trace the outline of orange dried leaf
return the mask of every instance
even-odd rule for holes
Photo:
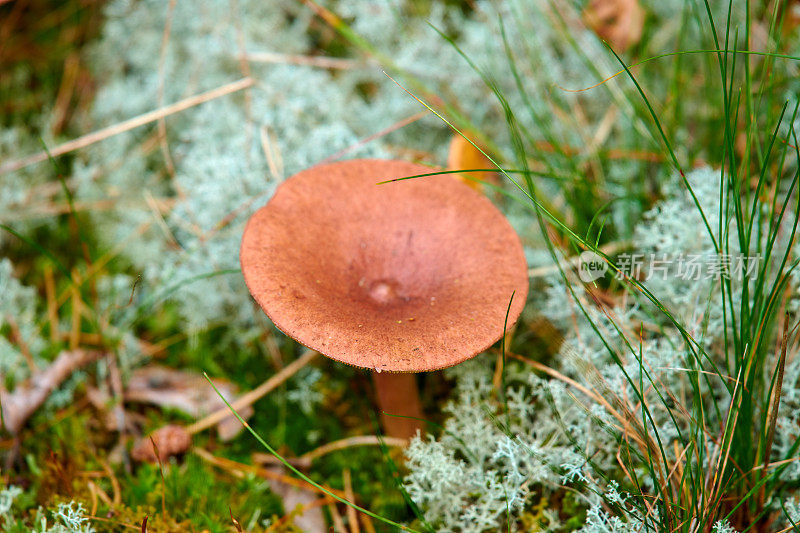
[[[645,12],[637,0],[592,0],[584,12],[584,21],[597,35],[610,44],[615,51],[622,52],[639,42],[641,38],[645,19]]]
[[[483,169],[492,168],[493,164],[483,154],[461,135],[457,134],[452,137],[449,149],[447,166],[448,170],[454,170]],[[463,181],[477,190],[481,190],[481,185],[480,181],[496,182],[496,178],[493,172],[470,172],[470,173],[456,175]]]

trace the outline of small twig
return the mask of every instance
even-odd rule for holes
[[[321,489],[302,479],[297,479],[265,468],[241,463],[225,458],[215,456],[203,448],[196,447],[190,450],[205,461],[234,475],[240,475],[251,474],[271,480],[278,481],[285,484],[299,489],[318,493],[324,496],[329,496],[326,491],[340,498],[344,498],[343,491],[320,485]]]
[[[25,359],[30,372],[33,373],[37,371],[37,367],[32,354],[28,345],[23,338],[21,331],[16,321],[12,315],[8,314],[5,318],[10,328],[10,338],[11,342],[17,345]]]
[[[277,181],[281,181],[283,178],[283,170],[282,159],[280,152],[270,138],[270,132],[266,125],[265,125],[260,128],[260,138],[263,152],[264,152],[272,178]],[[275,149],[273,153],[273,146],[275,146]]]
[[[16,437],[30,416],[45,402],[50,393],[54,390],[76,370],[99,359],[105,353],[97,351],[78,350],[64,351],[59,354],[55,361],[45,369],[34,373],[26,383],[18,386],[10,394],[0,383],[0,407],[2,407],[2,417],[3,425],[8,432]]]
[[[69,346],[70,350],[76,350],[80,343],[80,331],[82,308],[82,298],[79,288],[81,283],[80,274],[77,269],[73,269],[73,279],[75,282],[71,287],[71,306],[72,310],[71,319],[71,326],[69,338]]]
[[[319,353],[312,350],[308,350],[299,358],[292,362],[259,386],[251,391],[244,394],[231,403],[231,410],[238,411],[253,404],[259,399],[283,383],[315,358]],[[209,428],[215,425],[222,420],[230,416],[230,411],[226,406],[197,421],[186,428],[191,435]]]
[[[70,102],[74,93],[75,86],[80,68],[80,55],[77,51],[73,51],[65,59],[64,64],[62,78],[53,108],[53,119],[51,127],[51,131],[55,134],[60,134],[66,122]]]
[[[343,518],[334,503],[329,503],[327,506],[330,512],[331,518],[333,525],[333,530],[337,533],[347,533]]]
[[[317,459],[332,452],[358,446],[381,445],[381,442],[387,446],[404,447],[408,446],[408,440],[403,438],[385,437],[380,438],[374,435],[363,435],[350,437],[327,443],[294,459],[288,459],[290,463],[305,468],[311,466],[312,462]],[[254,453],[253,457],[255,461],[264,464],[281,463],[274,455],[262,453]]]
[[[56,292],[52,264],[46,263],[44,267],[44,273],[45,289],[47,305],[47,312],[50,329],[50,335],[51,339],[54,343],[58,341],[59,336],[58,323],[58,307],[56,301]]]
[[[240,55],[240,58],[250,62],[261,63],[268,63],[289,64],[316,67],[330,69],[350,69],[368,66],[363,61],[319,56],[296,55],[268,52],[249,52]]]
[[[253,85],[255,81],[251,78],[244,78],[220,87],[143,114],[77,138],[57,146],[49,150],[50,154],[44,151],[21,159],[9,161],[0,166],[0,175],[17,170],[47,160],[50,156],[56,157],[87,146],[119,134],[158,120],[164,117],[177,113],[206,102],[241,90]]]
[[[162,108],[163,103],[165,76],[164,70],[167,50],[170,37],[174,11],[177,0],[170,0],[168,7],[167,15],[162,38],[158,69],[157,105]],[[175,175],[175,169],[167,141],[167,134],[165,118],[161,117],[157,120],[158,137],[162,154],[164,158],[167,171],[171,177]]]
[[[352,486],[351,473],[349,469],[345,469],[342,474],[343,476],[343,484],[345,493],[345,497],[348,501],[355,502],[355,497]],[[347,506],[346,511],[347,520],[350,533],[360,533],[360,529],[358,523],[358,517],[356,511],[353,507]]]

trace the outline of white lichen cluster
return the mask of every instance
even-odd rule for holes
[[[524,510],[532,495],[541,488],[557,485],[565,465],[578,465],[571,475],[580,475],[581,456],[573,452],[566,439],[561,436],[560,423],[567,423],[579,431],[588,429],[592,422],[575,404],[563,405],[562,420],[548,419],[542,424],[535,423],[536,411],[546,407],[549,398],[559,401],[561,396],[552,392],[553,385],[515,367],[506,377],[508,386],[506,402],[498,402],[492,382],[492,375],[483,358],[461,364],[448,372],[456,381],[455,399],[444,408],[448,417],[439,440],[429,436],[415,438],[406,452],[411,473],[405,477],[406,487],[415,502],[424,509],[426,518],[436,525],[438,531],[483,531],[496,530],[508,513],[516,517]],[[545,505],[541,517],[541,526],[556,529],[558,513]]]
[[[94,533],[95,531],[82,504],[72,502],[61,503],[54,509],[48,509],[38,508],[31,525],[27,530],[33,533]],[[7,485],[0,490],[0,531],[21,531],[24,526],[22,520],[14,514],[13,507],[15,500],[23,494],[23,489],[13,485]]]
[[[0,490],[0,513],[4,518],[9,519],[12,507],[15,500],[23,492],[21,488],[14,485],[9,485]]]
[[[59,504],[56,510],[52,512],[54,524],[47,529],[45,520],[41,520],[41,533],[94,533],[94,529],[91,525],[89,520],[86,516],[86,512],[81,503],[70,502]]]

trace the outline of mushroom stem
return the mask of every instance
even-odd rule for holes
[[[409,439],[415,435],[418,429],[421,429],[421,421],[423,414],[416,381],[416,375],[412,373],[373,372],[372,376],[376,391],[378,404],[381,414],[381,420],[384,431],[387,436],[405,439]],[[401,417],[387,415],[400,415]]]

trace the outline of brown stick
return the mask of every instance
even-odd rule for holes
[[[351,69],[368,66],[365,62],[348,59],[342,59],[330,57],[318,56],[296,55],[285,54],[269,52],[252,52],[240,54],[240,58],[248,62],[261,63],[272,63],[302,65],[322,68],[327,69]]]
[[[298,371],[309,363],[318,355],[318,352],[311,350],[307,350],[303,355],[285,367],[266,381],[251,391],[244,394],[231,403],[231,407],[235,412],[253,404],[259,399],[287,380]],[[210,428],[231,415],[230,409],[226,406],[186,427],[186,429],[191,435]]]
[[[420,419],[424,417],[421,406],[415,373],[372,372],[373,381],[375,386],[378,404],[381,412],[381,420],[385,434],[391,437],[406,439],[413,437],[422,428]],[[411,418],[404,418],[388,415],[398,415]]]
[[[285,459],[290,463],[301,468],[310,468],[314,461],[330,453],[349,448],[359,446],[377,446],[382,444],[388,447],[404,447],[408,445],[407,439],[403,439],[391,437],[379,437],[375,435],[359,435],[345,438],[327,443],[298,457]],[[267,453],[259,453],[257,452],[252,454],[253,460],[260,464],[278,464],[282,462],[274,455]]]
[[[195,96],[189,97],[180,101],[82,136],[54,147],[49,152],[45,151],[20,159],[8,161],[0,165],[0,174],[15,171],[33,164],[48,160],[49,156],[56,157],[90,145],[110,137],[133,129],[208,101],[249,87],[254,84],[254,79],[245,78]]]
[[[0,406],[2,410],[2,420],[6,430],[13,435],[17,435],[27,420],[44,402],[52,391],[76,370],[100,358],[103,352],[82,350],[78,350],[61,352],[54,362],[46,368],[33,374],[28,382],[17,386],[10,394],[0,384]]]

